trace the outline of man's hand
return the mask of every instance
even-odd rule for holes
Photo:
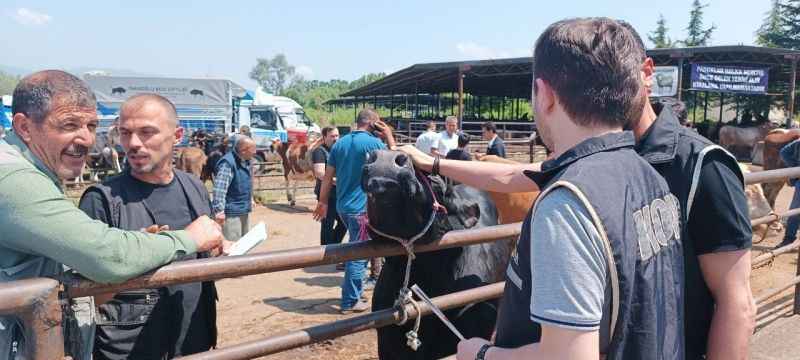
[[[489,341],[485,339],[479,338],[470,338],[472,339],[464,340],[459,342],[457,348],[457,360],[474,360],[476,357],[478,352],[483,345],[489,343]]]
[[[226,218],[224,211],[222,212],[220,212],[215,215],[214,219],[221,227],[224,223]]]
[[[220,225],[207,216],[203,215],[184,228],[195,242],[198,252],[208,251],[221,246],[224,239]]]
[[[433,166],[434,158],[417,149],[417,148],[412,145],[405,145],[397,149],[397,150],[407,154],[412,160],[414,166],[420,169],[430,172]]]
[[[230,251],[230,249],[235,243],[231,241],[224,239],[222,242],[222,246],[216,248],[211,250],[210,253],[211,257],[225,256],[229,255]]]
[[[395,150],[395,143],[391,127],[389,126],[381,120],[378,120],[372,124],[373,128],[380,132],[380,137],[385,141],[387,145],[390,150]]]
[[[161,226],[155,224],[145,228],[144,228],[139,231],[142,231],[155,234],[164,231],[168,231],[169,229],[169,225],[165,225]]]
[[[321,220],[328,216],[327,215],[328,207],[327,203],[320,201],[319,201],[313,213],[313,216],[314,220],[319,221],[323,221]]]

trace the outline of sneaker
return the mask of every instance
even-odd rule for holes
[[[344,314],[359,313],[364,312],[370,309],[370,306],[368,302],[364,301],[358,301],[353,307],[347,308],[343,308],[340,310],[342,314]]]
[[[366,290],[372,290],[375,288],[377,281],[378,280],[372,277],[368,277],[368,278],[364,280],[363,285],[363,289]]]

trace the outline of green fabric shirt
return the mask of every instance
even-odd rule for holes
[[[168,263],[180,256],[196,252],[196,245],[186,231],[171,231],[153,234],[115,229],[102,222],[93,220],[81,211],[63,194],[58,177],[44,165],[13,132],[0,142],[0,282],[43,276],[56,276],[62,272],[62,263],[94,281],[106,283],[119,283]]]

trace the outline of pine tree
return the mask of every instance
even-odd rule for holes
[[[667,34],[668,30],[666,26],[666,21],[663,14],[659,14],[659,18],[657,22],[657,28],[652,32],[648,35],[648,39],[653,43],[655,48],[668,48],[673,46],[673,43]]]
[[[780,45],[783,34],[781,11],[781,2],[778,0],[774,0],[771,8],[767,13],[763,23],[756,33],[756,44],[767,47],[780,47]]]
[[[778,5],[779,9],[778,12],[780,27],[780,32],[775,42],[778,47],[794,49],[800,49],[800,0],[783,0]]]
[[[694,0],[692,6],[688,27],[685,29],[688,33],[687,39],[681,42],[684,46],[690,47],[701,46],[707,46],[711,40],[711,35],[716,28],[713,24],[709,28],[705,29],[703,27],[703,9],[708,6],[708,4],[702,5],[699,0]]]

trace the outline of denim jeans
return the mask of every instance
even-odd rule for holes
[[[800,215],[790,216],[787,220],[785,234],[783,242],[785,243],[789,243],[794,241],[797,235],[797,232],[800,227]],[[794,194],[789,208],[794,209],[800,207],[800,187],[800,181],[794,183]]]
[[[344,279],[342,285],[342,290],[341,309],[347,309],[352,308],[360,299],[363,289],[363,280],[367,264],[367,260],[356,260],[346,262]],[[352,214],[340,213],[339,215],[344,222],[348,231],[350,242],[355,242],[359,241],[360,229],[358,218],[365,215],[364,213],[358,214]]]

